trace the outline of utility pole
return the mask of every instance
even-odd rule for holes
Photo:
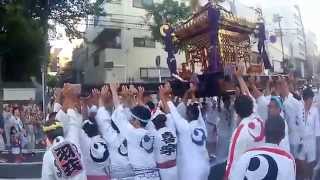
[[[278,23],[280,34],[279,33],[280,37],[281,46],[282,58],[284,64],[285,61],[285,57],[284,48],[283,39],[283,35],[281,23],[283,17],[278,14],[274,14],[273,19],[274,22],[277,23]],[[284,70],[288,68],[286,64],[286,67],[284,67]]]

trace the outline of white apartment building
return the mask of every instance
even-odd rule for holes
[[[158,81],[159,71],[156,67],[155,60],[158,55],[161,60],[161,75],[163,78],[171,76],[167,67],[166,60],[167,55],[162,44],[153,40],[149,26],[153,19],[146,16],[147,12],[143,7],[143,3],[156,3],[160,0],[114,0],[103,5],[107,16],[101,17],[90,17],[87,22],[86,37],[86,45],[87,51],[82,53],[87,53],[85,60],[74,59],[82,65],[82,78],[84,83],[89,85],[107,83],[115,81],[125,82],[132,81],[138,82],[149,81]],[[185,59],[183,54],[177,54],[177,64],[180,64],[180,61]],[[78,54],[76,57],[80,57]]]
[[[275,72],[283,73],[283,58],[281,44],[281,36],[279,24],[275,19],[277,15],[281,17],[280,23],[282,31],[283,39],[283,43],[284,59],[288,60],[287,66],[293,66],[294,70],[303,77],[305,77],[306,67],[306,61],[305,34],[299,7],[293,1],[287,0],[282,0],[281,2],[276,0],[266,0],[262,2],[267,3],[261,7],[263,12],[266,24],[267,37],[274,35],[277,37],[276,43],[272,43],[269,41],[267,41],[269,54],[270,58],[273,63]]]

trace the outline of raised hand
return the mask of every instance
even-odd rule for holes
[[[133,86],[135,85],[130,85],[129,87],[130,93],[134,96],[138,95],[138,90]]]
[[[137,103],[140,105],[145,105],[143,99],[144,91],[145,91],[143,87],[139,86],[138,88]]]
[[[242,77],[242,76],[244,73],[244,68],[241,66],[237,66],[237,67],[233,69],[233,74],[237,77]]]
[[[170,100],[171,88],[167,86],[159,86],[159,95],[162,102],[165,103]]]
[[[102,87],[101,91],[101,95],[99,99],[99,105],[102,106],[112,106],[112,95],[110,91],[110,87],[107,85],[106,85]]]
[[[120,86],[119,83],[111,83],[110,85],[110,89],[112,93],[118,93],[118,90]]]
[[[101,94],[99,90],[97,89],[93,89],[91,93],[90,100],[90,101],[92,105],[96,105],[96,107],[99,103],[99,99]]]

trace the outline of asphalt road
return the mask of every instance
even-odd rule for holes
[[[13,179],[30,180],[34,179],[36,180],[41,178],[42,160],[44,152],[45,151],[35,151],[37,152],[30,154],[32,153],[26,154],[24,155],[25,159],[20,163],[13,163],[14,157],[7,152],[1,152],[0,157],[2,160],[6,160],[6,162],[4,163],[0,163],[0,180],[5,179]]]

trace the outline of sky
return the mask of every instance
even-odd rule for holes
[[[300,5],[299,6],[301,11],[302,17],[306,32],[311,31],[315,33],[317,37],[317,43],[319,48],[320,46],[320,21],[319,23],[320,15],[320,0],[237,0],[238,2],[251,6],[262,7],[266,7],[271,8],[275,6],[279,6],[279,4],[284,4],[289,2]]]

